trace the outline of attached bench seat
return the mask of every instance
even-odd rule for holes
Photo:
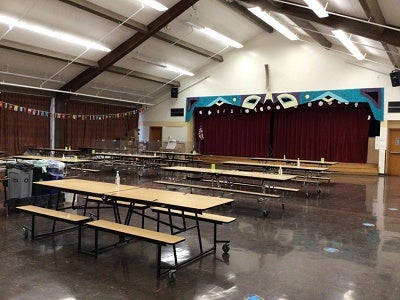
[[[167,272],[176,269],[178,265],[177,257],[175,249],[175,245],[185,240],[185,238],[180,236],[164,233],[132,226],[113,222],[104,220],[98,220],[87,223],[87,227],[95,229],[95,243],[94,250],[92,253],[81,250],[83,251],[80,252],[89,253],[97,257],[100,251],[105,249],[111,246],[104,247],[100,249],[98,243],[99,236],[98,232],[101,231],[117,234],[121,237],[121,235],[132,238],[146,241],[157,245],[157,277],[160,277],[162,274],[161,269],[167,269],[166,273]],[[161,246],[166,246],[169,245],[173,246],[173,249],[175,261],[175,265],[166,267],[161,265]],[[115,243],[110,247],[116,247]]]
[[[274,185],[270,186],[270,189],[275,190],[291,192],[297,192],[301,189],[296,188],[286,187],[277,186]],[[229,182],[228,184],[239,186],[244,186],[261,188],[261,185],[253,184],[249,183],[233,182]],[[212,182],[212,180],[208,179],[204,179],[201,181],[208,182]]]
[[[232,217],[214,214],[208,213],[196,214],[192,212],[183,211],[171,209],[160,207],[151,207],[151,210],[157,214],[157,229],[158,231],[161,223],[169,225],[172,233],[174,228],[177,228],[181,231],[186,231],[188,228],[185,219],[193,219],[193,220],[206,222],[214,224],[214,233],[213,248],[207,251],[216,250],[216,243],[225,243],[222,247],[224,253],[228,253],[230,240],[217,240],[217,225],[227,224],[232,222],[236,220],[236,218]],[[171,218],[169,223],[161,222],[160,217],[161,214],[178,217],[182,217],[183,228],[179,228],[173,225]],[[201,241],[199,241],[201,250],[202,248]]]
[[[71,170],[76,170],[84,172],[90,172],[94,173],[96,172],[100,172],[100,170],[96,169],[83,168],[75,167],[70,167]]]
[[[31,239],[48,236],[78,228],[79,236],[79,241],[78,250],[80,247],[80,242],[81,230],[83,225],[91,220],[91,218],[87,216],[83,216],[69,213],[68,212],[60,211],[55,210],[32,205],[27,205],[23,206],[18,206],[17,209],[32,214],[32,219],[31,228],[24,227],[23,226],[26,238],[29,230],[31,233]],[[40,234],[35,234],[35,217],[38,216],[54,220],[51,231],[46,233]],[[55,221],[59,221],[71,224],[76,225],[75,227],[62,229],[57,231],[55,229]]]
[[[219,215],[208,213],[201,213],[203,214],[198,214],[197,217],[200,221],[202,221],[219,224],[230,223],[236,220],[236,218],[227,216]],[[178,210],[168,210],[167,208],[157,207],[150,207],[153,212],[164,214],[170,214],[176,216],[182,217],[183,216],[186,218],[195,219],[197,215],[191,212],[186,212]]]
[[[291,180],[294,181],[304,182],[311,183],[320,183],[323,181],[330,183],[331,178],[329,177],[318,176],[306,177],[300,175],[295,178]]]

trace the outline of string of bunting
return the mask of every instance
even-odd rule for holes
[[[117,119],[137,114],[138,113],[137,109],[120,113],[101,115],[68,114],[62,113],[54,113],[25,107],[1,101],[0,100],[0,109],[10,110],[10,111],[26,113],[30,115],[37,116],[54,118],[59,119],[85,120],[98,120],[113,119]]]

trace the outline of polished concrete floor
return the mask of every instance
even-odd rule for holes
[[[31,225],[29,216],[14,210],[6,217],[4,208],[0,208],[0,299],[176,299],[364,299],[400,299],[400,177],[333,175],[331,183],[322,185],[322,193],[318,196],[314,187],[310,187],[311,197],[307,200],[304,189],[295,195],[287,195],[284,212],[278,203],[267,218],[262,217],[261,206],[255,199],[236,196],[235,206],[218,208],[215,213],[237,217],[237,221],[219,228],[219,237],[231,239],[229,255],[224,255],[219,244],[216,254],[211,254],[177,271],[175,280],[171,281],[166,276],[156,279],[156,246],[145,242],[133,242],[100,255],[97,259],[77,252],[77,231],[44,239],[32,241],[23,237],[22,225]],[[187,240],[177,247],[179,259],[198,252],[196,232],[189,232],[184,234]],[[204,245],[209,246],[212,239],[212,227],[206,224],[202,229]],[[132,174],[121,173],[122,183],[135,183],[135,178]],[[112,180],[111,176],[96,175],[91,178],[106,181]],[[140,184],[151,186],[152,177],[140,179]],[[162,255],[165,261],[171,259],[171,253],[167,248]],[[111,218],[111,210],[103,210],[102,218]],[[85,231],[84,241],[92,239],[91,233]],[[50,224],[44,220],[39,223],[43,226]],[[147,220],[146,226],[155,226]],[[105,239],[115,238],[106,234]]]

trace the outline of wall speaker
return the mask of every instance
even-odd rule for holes
[[[400,86],[400,71],[394,71],[390,73],[391,82],[393,87]]]
[[[178,98],[178,88],[176,87],[171,87],[171,98]]]

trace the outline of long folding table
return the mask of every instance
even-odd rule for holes
[[[276,172],[280,169],[286,173],[295,174],[300,176],[296,179],[302,182],[303,186],[307,186],[312,182],[317,185],[317,194],[319,195],[321,192],[320,183],[321,185],[322,178],[321,174],[329,171],[329,168],[315,165],[279,164],[266,163],[254,162],[232,161],[226,161],[222,163],[229,166],[240,167],[246,166],[245,167],[257,168],[261,169],[265,172],[271,171]],[[307,187],[306,196],[311,197]]]
[[[128,211],[131,215],[135,203],[146,204],[144,205],[162,207],[168,209],[169,221],[165,224],[169,226],[172,234],[174,234],[191,229],[197,229],[198,240],[199,240],[200,253],[177,265],[177,268],[216,250],[215,243],[218,242],[229,243],[229,241],[216,241],[216,232],[214,229],[214,246],[207,250],[203,250],[198,214],[199,216],[206,210],[219,206],[232,203],[233,199],[202,195],[188,194],[157,189],[147,188],[142,188],[138,186],[125,185],[121,185],[118,191],[115,190],[115,185],[111,183],[102,182],[78,179],[62,179],[58,180],[35,182],[34,184],[56,189],[60,192],[67,192],[74,193],[74,202],[76,198],[76,194],[81,194],[87,196],[101,197],[106,202],[113,205],[116,222],[121,222],[118,206],[118,201],[122,200],[130,203]],[[195,216],[195,225],[191,227],[184,226],[184,229],[180,228],[179,232],[173,231],[173,228],[179,228],[173,224],[172,215],[171,210],[178,210],[182,211],[182,217],[184,217],[184,212],[192,212]]]
[[[236,177],[240,178],[257,179],[262,181],[261,186],[265,186],[267,182],[284,182],[295,178],[297,175],[285,174],[277,174],[260,172],[240,171],[235,170],[215,169],[207,168],[185,167],[176,166],[172,167],[163,167],[162,169],[173,173],[175,172],[186,173],[209,174],[212,178],[212,184],[220,185],[220,178],[224,176],[224,177],[229,178]]]

